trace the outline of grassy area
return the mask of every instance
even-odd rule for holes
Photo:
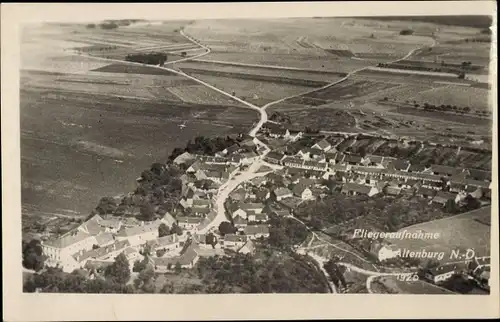
[[[384,276],[382,277],[378,277],[373,279],[371,286],[373,292],[379,294],[423,294],[455,294],[455,293],[445,289],[426,282],[420,280],[412,282],[406,281],[399,281],[396,277],[392,276]]]
[[[491,207],[485,207],[470,212],[447,218],[435,220],[403,228],[410,233],[422,231],[424,233],[439,233],[441,238],[435,239],[415,239],[391,240],[396,246],[416,251],[424,249],[429,252],[445,252],[443,262],[460,260],[460,258],[456,259],[450,257],[452,250],[461,250],[459,255],[463,255],[465,250],[472,248],[477,256],[488,256],[490,253],[490,239],[491,229],[490,225],[486,224],[491,216]]]

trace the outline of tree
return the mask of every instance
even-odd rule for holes
[[[152,204],[146,202],[141,206],[140,211],[141,218],[142,218],[147,221],[150,221],[154,219],[155,213],[153,205],[150,205]]]
[[[93,244],[92,249],[96,249],[100,248],[100,246],[96,244]]]
[[[182,267],[180,263],[178,262],[176,262],[175,267],[175,271],[177,274],[181,273],[182,269]]]
[[[210,233],[206,235],[205,243],[213,246],[214,248],[217,243],[217,239],[213,233]]]
[[[116,210],[117,206],[116,201],[111,197],[104,197],[100,199],[100,200],[97,207],[96,206],[96,211],[101,215],[110,214],[114,212]]]
[[[446,202],[445,207],[446,212],[451,213],[456,213],[458,209],[457,208],[456,202],[453,200],[451,199]]]
[[[44,267],[45,257],[43,254],[41,243],[38,239],[34,239],[27,243],[23,241],[22,248],[22,255],[23,259],[22,264],[26,269],[32,269],[36,271],[40,271]]]
[[[107,267],[105,271],[105,276],[111,280],[117,283],[122,284],[126,284],[130,278],[131,274],[128,261],[124,253],[120,253],[115,259],[114,263]]]
[[[237,228],[233,226],[230,222],[226,221],[222,221],[218,228],[221,235],[223,236],[227,234],[232,234],[236,233],[237,229]]]
[[[183,234],[182,229],[177,223],[173,223],[173,224],[170,230],[170,234],[177,234],[179,236]]]
[[[166,236],[170,234],[170,229],[165,223],[161,223],[159,227],[158,228],[159,237],[161,237]]]
[[[481,207],[481,203],[480,201],[469,194],[470,195],[467,195],[464,201],[465,201],[465,206],[466,210],[470,211],[471,210],[477,209]]]
[[[156,256],[159,257],[163,257],[166,252],[166,250],[164,249],[160,249],[156,251]]]

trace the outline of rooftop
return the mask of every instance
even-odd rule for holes
[[[94,238],[89,234],[81,231],[75,230],[69,234],[58,239],[52,240],[48,240],[43,242],[43,245],[49,246],[62,249],[68,247],[84,240],[88,238]]]

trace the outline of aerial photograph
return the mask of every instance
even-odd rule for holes
[[[24,24],[21,32],[20,63],[20,119],[23,293],[215,294],[256,293],[417,294],[490,295],[490,274],[492,198],[493,116],[490,53],[492,38],[492,16],[375,16],[371,17],[316,17],[261,19],[148,20],[131,19]]]

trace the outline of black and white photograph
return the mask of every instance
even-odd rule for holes
[[[18,185],[3,181],[3,190],[18,187],[20,207],[7,213],[21,224],[4,228],[21,232],[16,254],[8,260],[22,271],[22,294],[108,294],[134,296],[260,294],[330,294],[332,303],[346,295],[355,293],[359,309],[365,298],[377,295],[450,295],[487,303],[493,294],[498,297],[498,277],[498,252],[492,250],[492,225],[498,224],[496,164],[496,69],[496,11],[479,14],[385,14],[380,10],[372,15],[342,14],[325,11],[320,16],[195,18],[147,17],[128,12],[127,18],[98,15],[79,21],[67,17],[57,21],[26,22],[19,25],[18,76],[19,89],[16,126],[20,173]]]

